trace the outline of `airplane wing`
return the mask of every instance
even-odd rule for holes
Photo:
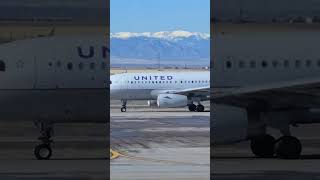
[[[292,81],[273,83],[244,87],[234,87],[228,91],[222,90],[218,87],[214,87],[211,92],[211,97],[214,103],[230,105],[241,107],[246,107],[250,106],[253,107],[257,105],[263,105],[263,107],[268,108],[274,109],[281,108],[313,108],[320,107],[320,77],[309,79],[299,79]]]
[[[203,87],[191,88],[179,90],[172,90],[166,91],[166,93],[179,94],[189,96],[201,97],[201,99],[206,100],[204,99],[209,99],[210,93],[210,86],[205,86]]]

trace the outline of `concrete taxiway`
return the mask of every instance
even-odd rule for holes
[[[210,136],[209,112],[188,112],[187,108],[163,109],[146,107],[142,102],[129,102],[127,112],[125,113],[120,112],[120,106],[115,102],[111,104],[111,145],[113,158],[111,161],[111,172],[110,176],[112,180],[165,180],[177,179],[192,180],[208,180],[210,175]]]
[[[33,152],[34,146],[38,144],[37,137],[39,136],[37,128],[35,128],[32,122],[21,121],[17,122],[0,121],[0,179],[3,180],[29,180],[48,179],[52,180],[81,179],[101,179],[105,180],[109,178],[108,168],[109,164],[108,154],[107,129],[105,124],[56,124],[55,129],[54,144],[52,145],[53,151],[52,159],[47,161],[46,160],[40,161],[35,159]]]
[[[213,147],[212,150],[211,168],[212,178],[216,180],[233,180],[238,179],[257,180],[255,179],[264,180],[297,180],[316,179],[320,179],[320,137],[319,135],[320,125],[304,125],[297,128],[292,128],[293,135],[294,135],[300,139],[303,145],[303,149],[301,158],[296,160],[287,160],[272,158],[257,158],[252,155],[249,142],[245,142],[233,145],[217,146]],[[273,131],[270,132],[278,137],[280,133]]]

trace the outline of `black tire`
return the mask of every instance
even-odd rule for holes
[[[121,110],[121,112],[126,112],[126,107],[122,107]]]
[[[199,104],[198,106],[197,104],[196,111],[199,112],[204,112],[204,108],[205,109],[203,105]]]
[[[274,146],[276,141],[274,137],[270,135],[263,135],[251,139],[251,144],[250,144],[252,152],[252,153],[258,157],[267,158],[273,157],[274,155]]]
[[[190,104],[189,106],[188,104],[189,111],[192,112],[196,111],[197,106],[194,104]]]
[[[52,154],[52,150],[50,146],[51,145],[45,144],[41,144],[37,146],[36,146],[34,150],[34,154],[35,156],[38,160],[47,160],[51,158]]]
[[[302,146],[300,140],[295,137],[291,136],[284,136],[277,140],[277,141],[275,145],[275,151],[278,158],[287,159],[297,159],[300,157],[302,150]]]

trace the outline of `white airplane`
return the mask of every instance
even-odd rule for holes
[[[298,158],[303,150],[300,140],[293,136],[290,127],[300,124],[320,123],[320,113],[314,109],[320,109],[320,53],[318,45],[320,41],[320,30],[318,26],[272,25],[233,25],[229,24],[225,25],[217,23],[214,27],[214,34],[212,51],[213,55],[211,97],[211,109],[213,109],[211,116],[211,128],[213,144],[228,144],[247,140],[251,140],[251,150],[258,157],[271,157],[276,156],[282,158]],[[277,139],[269,134],[268,129],[270,127],[280,131],[282,136]]]
[[[49,159],[53,153],[51,148],[53,127],[54,123],[84,123],[88,122],[107,123],[106,115],[108,110],[108,93],[106,81],[108,77],[106,70],[108,69],[107,60],[109,53],[108,42],[103,35],[87,36],[85,37],[81,35],[80,37],[48,37],[15,41],[0,45],[0,109],[1,119],[11,121],[19,120],[34,121],[37,126],[40,130],[40,135],[39,139],[41,143],[35,147],[34,152],[37,159]]]
[[[199,102],[209,100],[210,80],[210,71],[202,72],[187,72],[166,72],[144,73],[125,73],[113,75],[110,77],[111,81],[110,90],[110,99],[121,100],[122,104],[121,111],[125,113],[127,100],[148,100],[149,106],[167,107],[171,108],[188,106],[190,111],[195,111],[202,112],[205,110],[204,106]],[[197,105],[193,104],[197,101]]]

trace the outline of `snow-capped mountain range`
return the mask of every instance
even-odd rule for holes
[[[186,63],[191,62],[197,62],[202,61],[209,65],[210,53],[210,37],[208,33],[191,32],[179,30],[180,31],[171,31],[149,32],[138,33],[130,32],[125,32],[111,33],[111,63],[121,63],[121,61],[130,62],[129,58],[130,59],[138,59],[146,61],[147,60],[152,61],[159,60],[159,59],[163,62],[171,63],[172,64],[181,62]]]
[[[191,37],[191,36],[195,37],[199,39],[209,39],[210,37],[210,35],[206,33],[195,32],[191,32],[179,30],[175,31],[169,31],[151,32],[145,32],[139,33],[129,32],[125,32],[111,33],[111,38],[126,39],[132,38],[135,37],[142,37],[155,38],[168,40],[172,40],[174,41],[178,39]]]

